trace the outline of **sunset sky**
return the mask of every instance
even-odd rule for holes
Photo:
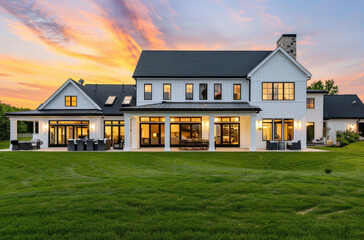
[[[312,80],[333,78],[339,86],[340,93],[356,93],[364,100],[364,0],[341,1],[257,0],[253,1],[231,0],[68,0],[0,0],[0,101],[14,106],[35,108],[44,101],[62,84],[70,77],[76,80],[82,78],[87,83],[135,83],[131,76],[142,49],[213,50],[273,50],[277,39],[283,33],[298,33],[297,59],[313,74]]]

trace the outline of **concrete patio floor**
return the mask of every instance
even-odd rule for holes
[[[324,150],[309,148],[301,150],[274,150],[258,149],[255,151],[251,151],[247,148],[224,148],[218,147],[220,148],[216,148],[215,152],[327,152],[328,151]],[[50,147],[52,148],[47,148],[36,150],[19,150],[22,151],[27,151],[48,152],[67,152],[67,148],[65,147]],[[157,148],[149,148],[131,149],[131,152],[164,152],[164,148],[163,147],[159,147]],[[172,147],[169,152],[210,152],[207,150],[181,150],[177,147]],[[85,152],[113,152],[117,153],[124,152],[123,150],[117,149],[109,149],[111,150],[103,151],[82,151]],[[1,149],[0,151],[10,151],[12,150],[6,149]]]

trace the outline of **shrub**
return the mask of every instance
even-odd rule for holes
[[[339,141],[340,141],[340,146],[345,146],[351,143],[358,141],[359,137],[359,133],[355,131],[347,130],[343,131],[337,131],[336,134],[336,140]]]
[[[327,174],[329,174],[333,171],[330,169],[325,169],[325,173]]]

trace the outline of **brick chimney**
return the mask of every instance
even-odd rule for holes
[[[279,46],[281,47],[289,54],[295,59],[296,59],[296,34],[282,34],[282,35],[278,40],[276,44],[277,44],[277,48]]]

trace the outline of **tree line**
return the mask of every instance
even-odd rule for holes
[[[26,108],[22,108],[14,107],[10,105],[3,103],[2,104],[0,100],[0,140],[9,140],[10,136],[10,123],[9,118],[4,115],[9,112],[25,111],[29,110],[31,109]],[[31,133],[33,129],[33,124],[32,122],[28,122],[18,121],[18,132],[21,133]]]

